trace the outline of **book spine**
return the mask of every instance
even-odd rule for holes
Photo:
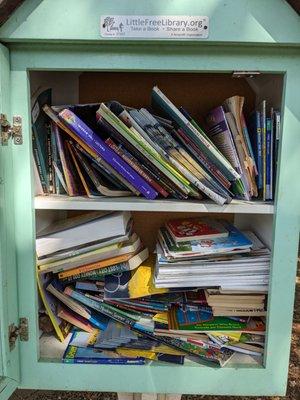
[[[108,138],[105,142],[107,145],[121,157],[138,173],[159,193],[164,197],[168,197],[169,193],[164,189],[145,172],[142,167],[140,167],[134,157],[130,157],[128,153],[126,155],[125,153],[122,149],[115,144],[111,138]]]
[[[263,167],[262,146],[262,139],[261,120],[261,116],[259,111],[258,111],[254,114],[256,114],[256,125],[257,145],[257,158],[258,178],[258,189],[261,191],[263,187]]]
[[[36,139],[34,133],[32,136],[33,153],[37,168],[40,179],[40,180],[44,194],[46,194],[48,193],[48,189],[45,177],[43,171],[41,163],[40,154],[37,145]]]
[[[262,166],[263,184],[263,188],[262,193],[263,191],[263,200],[266,200],[266,103],[267,102],[263,101],[261,107],[261,125],[262,145]]]
[[[135,149],[144,154],[153,165],[154,165],[176,185],[181,191],[187,195],[190,193],[190,185],[188,181],[176,170],[154,149],[144,140],[137,136],[136,134],[120,121],[117,122],[113,119],[116,118],[112,113],[109,114],[105,105],[101,104],[100,108],[97,112],[98,117],[103,119],[114,128],[128,141],[135,147]],[[119,125],[123,124],[123,126],[117,126],[119,122]]]
[[[74,133],[97,153],[119,173],[126,179],[142,194],[148,199],[155,199],[157,196],[157,192],[125,162],[116,154],[86,125],[73,113],[69,110],[65,109],[59,113],[59,116]]]
[[[144,153],[139,150],[129,141],[123,136],[114,128],[109,125],[103,118],[99,118],[97,122],[101,128],[105,130],[109,135],[114,137],[117,141],[117,142],[122,144],[131,154],[135,154],[135,157],[141,162],[143,166],[147,171],[149,175],[149,173],[164,186],[167,191],[175,197],[179,199],[186,199],[187,195],[178,188],[174,182],[166,175],[154,164],[146,157]]]
[[[72,177],[68,168],[64,150],[62,138],[57,125],[53,122],[52,123],[52,128],[54,132],[58,151],[61,162],[63,173],[65,180],[67,188],[68,195],[70,196],[74,196],[75,194],[74,188],[73,181]]]
[[[125,272],[130,270],[128,263],[124,262],[120,263],[92,271],[87,272],[74,275],[70,277],[62,278],[63,281],[72,282],[75,280],[80,279],[90,279],[97,280],[107,275],[112,275],[110,274]]]
[[[54,179],[53,162],[53,158],[51,140],[51,127],[49,124],[47,127],[47,168],[48,174],[49,190],[49,194],[51,194],[55,193],[54,186]]]
[[[127,188],[134,194],[139,197],[140,193],[131,183],[130,183],[121,175],[107,163],[98,155],[93,156],[90,154],[77,143],[76,142],[75,146],[78,150],[92,161],[92,166],[101,174],[104,168],[107,171],[114,177],[122,184]]]
[[[271,142],[272,128],[271,119],[267,117],[266,122],[266,200],[270,200],[272,199],[271,186]]]
[[[185,118],[185,117],[170,101],[156,86],[152,91],[152,95],[154,99],[157,103],[161,107],[170,115],[174,118],[174,119],[188,136],[195,140],[201,149],[211,161],[215,163],[222,171],[226,177],[230,180],[235,180],[241,177],[240,176],[231,165],[228,161],[214,146],[189,120]]]
[[[222,173],[219,169],[218,169],[208,160],[206,156],[197,146],[185,133],[182,129],[178,129],[177,133],[176,131],[177,136],[185,146],[190,153],[194,156],[207,171],[209,171],[212,176],[223,186],[227,189],[229,188],[231,184],[228,180]]]

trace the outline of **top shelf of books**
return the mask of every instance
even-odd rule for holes
[[[123,197],[109,198],[105,197],[92,199],[84,197],[54,196],[37,196],[35,199],[35,209],[79,210],[110,210],[164,212],[183,212],[216,213],[230,213],[253,214],[274,214],[274,206],[272,202],[254,201],[245,201],[233,199],[230,204],[225,204],[221,206],[209,200],[200,202],[195,200],[182,201],[174,199],[154,200],[148,200],[143,198],[129,197]]]

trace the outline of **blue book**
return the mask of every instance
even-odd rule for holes
[[[270,118],[266,118],[266,200],[272,200],[273,196],[272,195],[273,190],[272,189],[273,170],[272,165],[272,157],[273,151],[272,146],[273,142],[272,135],[273,135],[272,128],[272,119]]]
[[[145,359],[142,357],[131,358],[127,357],[122,357],[117,354],[112,355],[111,352],[107,353],[106,351],[96,350],[92,347],[78,347],[74,346],[69,343],[64,353],[62,360],[63,363],[82,364],[108,364],[131,365],[141,365],[145,364]],[[70,340],[71,343],[76,334],[75,330]]]
[[[248,129],[249,127],[250,141],[251,141],[258,172],[257,181],[258,190],[261,191],[263,188],[263,167],[262,146],[262,142],[261,119],[261,115],[260,111],[254,111],[251,115],[249,120]]]

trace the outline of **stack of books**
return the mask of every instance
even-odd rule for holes
[[[274,180],[275,172],[278,141],[273,139],[274,134],[279,137],[280,127],[280,113],[273,112],[275,123],[270,125],[268,119],[263,120],[271,126],[265,131],[256,124],[251,124],[251,129],[249,134],[243,113],[244,97],[234,96],[225,100],[223,105],[213,109],[206,118],[207,126],[203,129],[183,107],[178,108],[158,87],[153,87],[151,94],[152,102],[151,109],[142,108],[137,109],[122,105],[116,101],[86,105],[74,105],[66,107],[51,107],[51,90],[41,93],[34,104],[32,112],[33,128],[33,146],[35,165],[35,174],[38,194],[66,194],[70,196],[142,196],[150,200],[157,198],[196,199],[208,198],[221,205],[228,203],[234,198],[249,200],[261,195],[264,200],[272,200],[274,191]],[[261,176],[263,170],[266,189],[261,192]],[[266,144],[260,145],[261,137],[259,131],[264,139]],[[265,160],[262,169],[260,160]]]
[[[253,263],[249,272],[250,260],[258,260],[263,253],[267,261],[269,254],[259,241],[253,244],[250,233],[247,237],[225,221],[190,219],[168,221],[159,234],[159,243],[165,230],[174,242],[171,254],[163,255],[158,252],[151,255],[134,232],[130,212],[92,212],[55,223],[37,233],[37,280],[45,311],[50,318],[58,338],[62,341],[71,333],[62,361],[68,363],[143,364],[157,361],[177,364],[192,363],[203,363],[213,366],[223,366],[236,355],[245,354],[261,364],[264,347],[266,305],[266,282],[258,284],[262,276],[268,274],[269,261]],[[179,261],[172,259],[175,247],[186,246],[187,241],[201,243],[202,247],[190,248],[188,259],[191,265],[186,264],[185,254]],[[158,284],[157,267],[163,268],[158,277],[167,275],[164,284]],[[205,241],[210,250],[203,262],[202,249]],[[231,248],[227,243],[232,234],[240,239],[231,240]],[[223,241],[223,246],[210,246],[216,241]],[[235,267],[235,260],[240,266],[240,275]],[[161,257],[165,257],[165,262],[160,266]],[[229,261],[228,257],[233,260],[232,268]],[[168,273],[169,267],[175,273]]]
[[[218,286],[225,290],[267,291],[269,276],[270,252],[254,233],[249,231],[242,232],[230,223],[226,221],[216,221],[206,218],[188,218],[168,221],[159,231],[157,250],[157,257],[155,279],[155,286],[173,288],[180,287],[183,283],[188,287]]]

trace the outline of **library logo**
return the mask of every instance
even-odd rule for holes
[[[110,32],[116,33],[114,32],[122,33],[123,31],[124,26],[122,22],[121,22],[117,25],[116,26],[115,18],[113,17],[108,16],[104,18],[104,20],[102,26],[106,31],[108,33],[112,33]]]

